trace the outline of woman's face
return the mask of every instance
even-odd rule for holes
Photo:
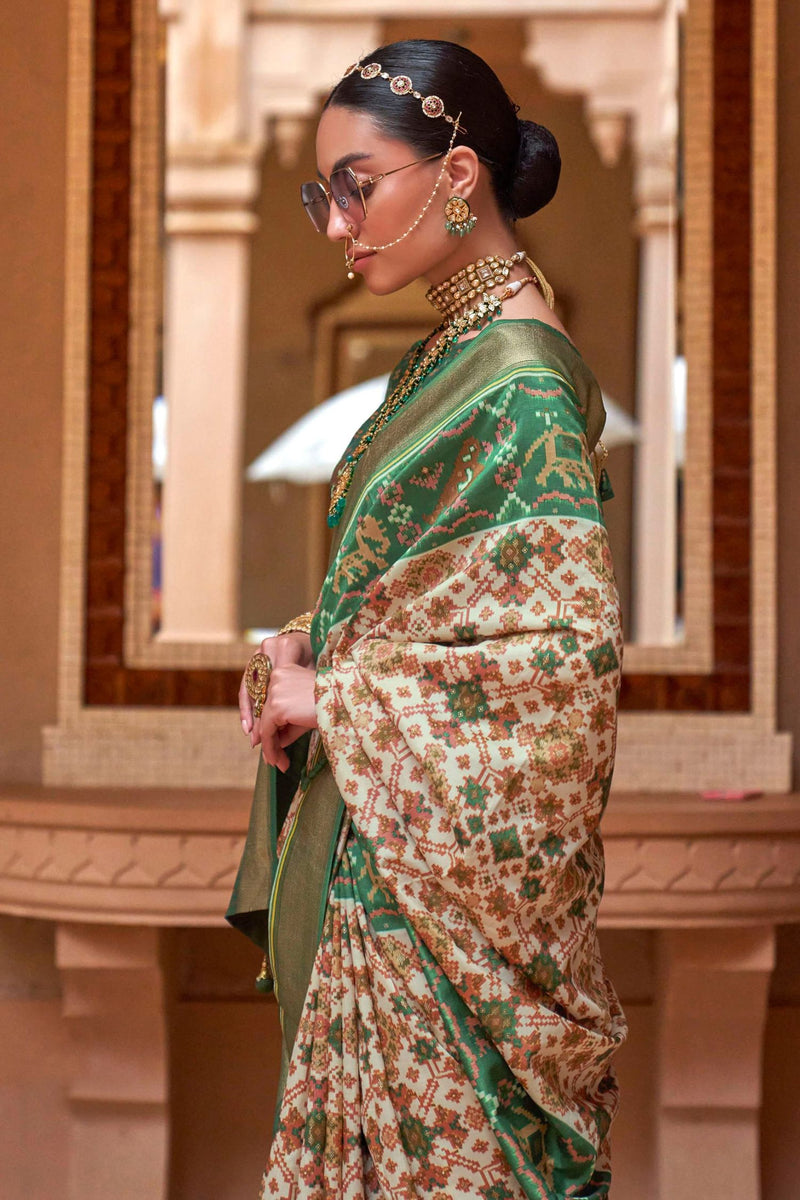
[[[366,285],[372,294],[387,294],[405,286],[415,278],[428,276],[447,255],[450,249],[442,211],[448,195],[447,178],[443,178],[438,192],[421,221],[407,237],[390,248],[376,252],[365,250],[364,245],[379,246],[394,241],[406,232],[429,200],[444,163],[443,157],[409,166],[365,189],[368,214],[358,223],[335,203],[331,204],[326,236],[344,245],[350,223],[356,240],[354,270],[363,276]],[[391,138],[381,131],[366,113],[333,105],[323,113],[318,129],[316,142],[318,170],[327,187],[331,172],[342,165],[350,166],[360,180],[410,164],[423,157],[404,141]]]

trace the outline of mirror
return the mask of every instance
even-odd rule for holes
[[[66,326],[64,498],[58,726],[45,731],[47,780],[246,787],[253,769],[236,741],[229,714],[249,648],[244,640],[170,642],[152,637],[153,524],[152,401],[159,392],[165,225],[219,248],[230,236],[247,243],[253,236],[264,115],[270,114],[270,146],[288,141],[318,110],[317,80],[335,78],[355,45],[371,48],[400,25],[363,19],[363,0],[342,0],[322,40],[315,31],[328,0],[304,0],[297,20],[267,2],[245,12],[213,0],[160,13],[154,0],[95,11],[75,0],[75,52],[70,69],[70,150]],[[774,732],[775,646],[774,378],[775,160],[774,34],[771,0],[688,0],[681,58],[680,336],[687,363],[687,430],[681,502],[683,639],[672,645],[628,644],[625,654],[616,781],[623,788],[694,789],[698,766],[733,788],[746,776],[786,786],[787,738]],[[185,7],[194,21],[216,11],[231,15],[230,42],[249,51],[228,54],[230,105],[207,103],[202,112],[216,130],[216,176],[205,173],[211,151],[197,148],[188,129],[171,165],[178,172],[166,214],[159,42]],[[342,338],[361,339],[366,315],[345,308],[336,262],[331,259],[331,292],[322,288],[306,347],[330,347],[315,358],[312,388]],[[617,0],[613,13],[644,21],[677,6],[676,0]],[[544,28],[540,0],[514,0],[526,39]],[[271,80],[255,79],[256,113],[246,119],[244,81],[265,61]],[[183,75],[188,85],[200,80],[210,39],[202,38]],[[593,109],[595,125],[626,106],[617,92]],[[572,0],[551,4],[550,63],[556,63],[557,16]],[[221,564],[195,551],[193,585]],[[464,29],[444,19],[425,28],[456,39]],[[307,543],[302,554],[315,563],[324,547]],[[239,494],[246,460],[242,452],[234,479]],[[548,247],[534,246],[551,275]],[[594,346],[581,345],[599,374]],[[218,320],[210,329],[216,338],[229,330]],[[312,81],[304,64],[313,59],[319,67]],[[251,40],[241,40],[239,22],[247,23]],[[126,748],[123,776],[120,772],[120,736]],[[725,135],[750,127],[752,138]],[[203,196],[198,181],[217,181]]]
[[[181,663],[187,651],[212,666],[241,662],[243,641],[313,605],[325,558],[325,488],[291,482],[293,461],[258,481],[245,473],[281,435],[325,398],[387,372],[407,345],[435,322],[419,288],[376,302],[345,280],[341,251],[314,234],[297,201],[300,182],[315,175],[314,132],[322,97],[359,48],[414,35],[452,38],[469,46],[491,63],[524,113],[548,125],[559,139],[564,167],[558,197],[545,211],[519,226],[520,241],[548,275],[557,294],[559,314],[594,371],[612,410],[609,469],[617,497],[606,508],[629,642],[673,653],[686,641],[686,572],[681,535],[687,503],[683,466],[686,376],[682,331],[680,113],[684,4],[633,4],[616,19],[590,17],[579,2],[555,16],[537,15],[491,18],[335,22],[312,78],[305,64],[315,18],[283,23],[257,18],[234,29],[221,2],[197,12],[160,0],[156,31],[162,50],[159,88],[161,152],[151,200],[161,198],[158,266],[152,273],[158,326],[155,387],[136,389],[141,420],[153,421],[154,462],[135,502],[147,509],[148,554],[139,546],[129,597],[135,620],[138,661]],[[613,69],[621,38],[638,42],[623,83]]]

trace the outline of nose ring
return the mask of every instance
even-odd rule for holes
[[[352,224],[348,224],[345,240],[345,262],[347,277],[351,281],[355,279],[354,266],[354,256],[355,240],[353,236],[353,230],[354,228]]]

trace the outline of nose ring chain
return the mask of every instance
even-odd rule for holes
[[[429,209],[438,192],[448,166],[456,135],[459,129],[460,113],[454,124],[449,146],[432,192],[424,206],[416,218],[405,232],[395,239],[385,244],[374,246],[359,242],[353,234],[353,226],[348,224],[345,242],[345,261],[348,279],[355,279],[353,268],[355,259],[355,248],[357,244],[369,252],[376,252],[385,250],[398,244],[407,238],[418,226]],[[351,247],[348,255],[348,240]]]

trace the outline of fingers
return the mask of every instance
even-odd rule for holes
[[[308,732],[307,728],[296,724],[292,724],[282,727],[278,732],[278,739],[281,747],[286,747],[292,744],[303,734]]]
[[[241,725],[245,735],[252,734],[254,727],[255,720],[253,712],[253,703],[247,689],[247,671],[245,670],[239,690],[238,699]],[[261,643],[259,649],[261,653],[267,655],[274,664],[277,642],[277,638],[264,638]],[[251,748],[261,739],[251,737]]]
[[[247,691],[247,676],[245,671],[239,691],[239,707],[242,730],[249,738],[251,749],[260,744],[262,756],[266,763],[284,771],[289,768],[289,759],[284,748],[292,743],[305,731],[316,726],[316,716],[314,704],[314,665],[303,666],[297,660],[302,654],[303,646],[300,638],[291,633],[278,639],[268,638],[263,640],[259,649],[271,659],[273,668],[264,706],[259,716],[255,718],[252,701]],[[286,661],[279,665],[275,661],[285,656],[275,648],[283,642],[286,648]]]
[[[251,733],[253,726],[253,722],[252,701],[247,691],[246,672],[243,676],[238,695],[240,718],[243,731],[245,735]]]
[[[264,638],[258,649],[270,659],[273,669],[289,665],[313,666],[313,660],[311,656],[310,639],[307,634],[295,633]],[[256,720],[253,713],[253,703],[247,691],[247,671],[243,675],[238,694],[240,720],[243,732],[246,736],[252,734]],[[255,745],[261,738],[251,738],[251,745]]]
[[[255,718],[252,722],[252,726],[249,732],[249,740],[251,749],[262,742],[262,735],[261,718]]]
[[[289,768],[289,759],[281,744],[279,731],[275,731],[269,738],[261,737],[261,752],[263,760],[269,764],[284,772]]]
[[[260,740],[262,757],[266,763],[286,772],[289,767],[289,758],[285,751],[284,747],[290,744],[305,731],[303,727],[291,723],[286,714],[284,705],[277,698],[268,693],[267,702],[261,716],[256,723],[251,739],[251,745],[255,745]],[[254,740],[257,733],[258,739]]]
[[[287,770],[289,766],[289,759],[283,748],[281,740],[281,731],[276,725],[273,714],[266,707],[260,717],[254,721],[250,739],[251,749],[260,744],[262,757],[267,764],[277,767],[281,771]]]

